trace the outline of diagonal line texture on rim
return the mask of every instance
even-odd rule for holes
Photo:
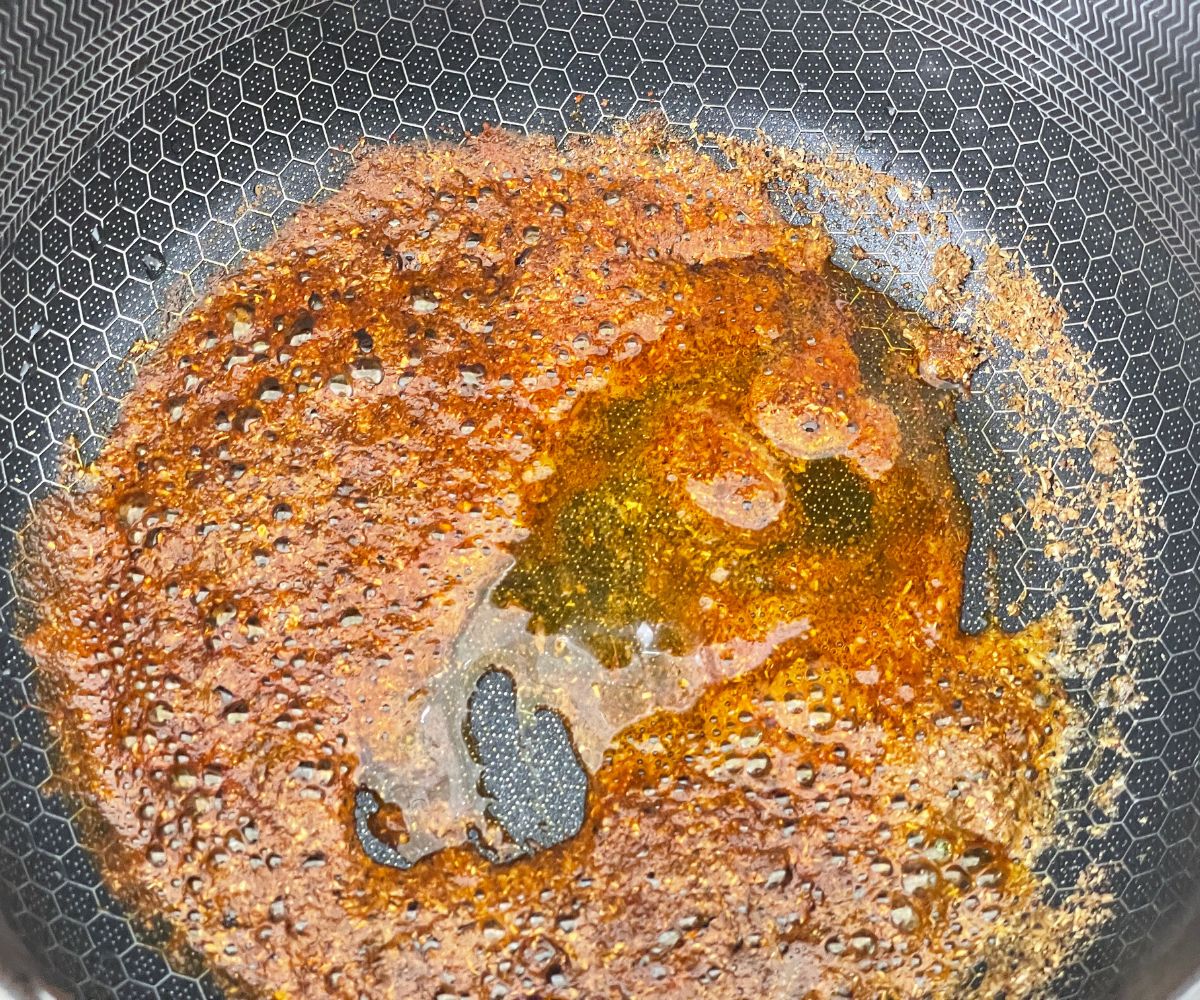
[[[184,72],[228,42],[325,1],[319,0],[173,0],[159,5],[139,3],[121,19],[100,28],[100,35],[90,38],[17,107],[10,94],[0,93],[0,247],[6,246],[14,233],[28,218],[41,198],[82,156],[82,140],[106,122],[123,117],[135,107],[148,88],[165,76]]]
[[[1042,98],[1060,110],[1103,151],[1116,180],[1138,195],[1172,251],[1200,268],[1200,149],[1188,139],[1198,126],[1175,121],[1127,71],[1071,25],[1034,0],[993,0],[987,3],[942,0],[935,5],[922,0],[861,0],[863,9],[923,22],[935,40],[964,47],[1006,82],[1033,87]],[[1200,38],[1193,34],[1188,45],[1181,44],[1180,61],[1200,62]],[[1184,110],[1195,107],[1199,78],[1190,96],[1180,95]],[[1186,36],[1186,0],[1164,0],[1178,7]],[[1087,10],[1087,0],[1074,0],[1058,6]],[[1192,21],[1200,17],[1200,5],[1193,5]]]

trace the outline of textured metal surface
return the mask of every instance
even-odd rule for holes
[[[1136,659],[1145,704],[1121,724],[1136,755],[1116,824],[1101,838],[1086,836],[1087,816],[1068,816],[1069,846],[1049,862],[1062,886],[1090,860],[1107,864],[1120,915],[1062,986],[1062,996],[1105,996],[1131,975],[1182,903],[1194,897],[1200,866],[1197,793],[1200,740],[1200,598],[1197,467],[1200,460],[1200,309],[1194,284],[1200,234],[1198,5],[1188,0],[925,2],[902,0],[667,3],[663,0],[555,0],[551,3],[257,0],[10,0],[0,20],[0,451],[0,565],[6,566],[31,502],[55,479],[60,447],[74,434],[86,452],[97,449],[130,380],[125,354],[136,338],[156,335],[169,309],[267,238],[298,204],[338,185],[359,139],[453,138],[488,121],[557,133],[600,129],[606,119],[661,107],[673,121],[744,135],[761,126],[779,141],[836,145],[962,202],[952,232],[1020,247],[1070,310],[1072,334],[1109,374],[1105,405],[1129,423],[1149,490],[1164,501],[1170,535],[1155,559],[1163,595],[1141,618]],[[34,705],[36,677],[7,634],[0,649],[0,897],[49,966],[90,996],[197,997],[214,991],[200,968],[171,970],[154,948],[156,928],[134,929],[104,889],[61,801],[46,793],[52,742]],[[980,428],[993,448],[1013,449],[1000,369],[982,383]],[[1018,550],[1009,559],[1028,590],[1039,586]],[[0,585],[7,627],[12,625],[11,579],[5,569]]]

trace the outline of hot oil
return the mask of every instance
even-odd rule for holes
[[[638,917],[604,904],[604,897],[707,899],[660,931],[664,941],[720,920],[724,896],[738,888],[756,899],[749,921],[780,950],[819,956],[816,967],[786,962],[788,988],[823,990],[848,966],[888,972],[930,947],[935,953],[982,947],[992,922],[1034,887],[1019,857],[1027,831],[1041,821],[1045,802],[1034,790],[1054,760],[1061,694],[1041,669],[1050,633],[961,635],[957,624],[962,556],[971,526],[948,467],[943,436],[952,418],[953,393],[918,380],[915,357],[888,338],[899,325],[921,321],[843,274],[829,274],[854,322],[854,345],[867,391],[891,407],[905,442],[888,474],[872,480],[841,458],[795,459],[766,442],[744,407],[749,382],[767,354],[730,340],[704,363],[601,391],[583,405],[543,458],[557,472],[530,493],[529,533],[458,641],[453,687],[435,699],[446,717],[458,716],[480,671],[497,665],[513,676],[525,714],[550,707],[564,718],[591,779],[587,824],[570,842],[496,870],[454,849],[429,859],[425,885],[466,878],[489,899],[588,898],[582,911],[631,937]],[[693,477],[710,478],[724,460],[744,472],[757,453],[775,497],[766,515],[755,509],[755,481],[734,509],[700,507],[688,489]],[[462,753],[456,788],[475,789],[479,767]],[[671,847],[650,818],[669,803],[673,815]],[[487,911],[512,941],[526,933],[499,911]],[[489,804],[466,802],[459,823],[479,822]],[[676,858],[677,851],[707,859],[702,871]],[[978,928],[963,929],[962,906],[979,915]],[[757,877],[767,902],[742,884]],[[736,853],[735,865],[710,860]]]
[[[647,133],[571,148],[491,132],[456,149],[383,149],[202,302],[143,368],[117,428],[81,488],[46,501],[28,534],[27,581],[39,615],[26,643],[39,664],[70,787],[105,823],[105,869],[127,900],[166,919],[240,991],[343,996],[830,996],[925,995],[981,977],[1000,984],[1044,920],[1031,862],[1051,818],[1052,779],[1069,712],[1046,664],[1059,638],[1047,627],[966,637],[956,625],[970,524],[944,454],[954,391],[918,379],[928,327],[830,266],[824,232],[783,223],[758,178],[723,171],[689,146]],[[512,732],[482,732],[473,715],[485,703],[506,716]],[[510,791],[535,814],[529,824],[508,805]]]
[[[435,675],[401,760],[365,754],[361,780],[406,815],[410,860],[463,841],[473,830],[490,829],[490,842],[505,835],[488,821],[489,801],[479,792],[480,769],[462,738],[471,690],[485,671],[500,668],[511,675],[526,718],[542,706],[566,721],[583,764],[595,774],[619,732],[657,712],[687,710],[709,686],[743,674],[810,639],[814,621],[846,617],[848,598],[868,609],[894,569],[880,570],[899,531],[911,542],[914,527],[932,522],[961,536],[965,530],[939,440],[949,419],[951,396],[915,379],[912,354],[894,354],[883,329],[920,318],[899,313],[886,299],[835,271],[826,275],[847,318],[872,394],[887,400],[905,434],[903,458],[882,481],[870,480],[842,458],[797,459],[771,445],[746,405],[755,375],[789,349],[786,337],[764,345],[744,336],[736,319],[713,334],[698,364],[667,356],[661,368],[595,392],[579,406],[538,460],[556,474],[527,484],[528,533],[456,638],[446,666]],[[736,487],[729,497],[696,492],[714,481]],[[707,289],[702,272],[691,284],[697,298]],[[677,348],[696,347],[681,336]]]
[[[518,547],[516,564],[496,587],[492,600],[532,611],[534,628],[581,637],[608,667],[626,664],[638,628],[650,627],[660,645],[675,653],[728,635],[761,632],[763,602],[770,603],[779,622],[803,619],[825,581],[827,592],[843,588],[849,575],[864,572],[867,561],[883,558],[888,540],[900,525],[919,525],[934,500],[956,507],[953,529],[960,538],[965,527],[944,456],[943,436],[951,413],[950,396],[916,380],[911,354],[895,352],[884,338],[883,327],[919,318],[901,315],[885,298],[832,273],[850,299],[841,300],[858,322],[854,342],[872,393],[888,402],[904,430],[904,457],[885,481],[874,483],[841,458],[797,459],[771,446],[746,410],[750,379],[770,355],[732,340],[698,368],[672,372],[631,390],[619,388],[588,401],[551,456],[559,474],[535,497],[530,538]],[[695,498],[696,481],[715,477],[736,482],[741,492],[721,502]]]

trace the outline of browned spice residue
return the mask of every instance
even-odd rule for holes
[[[963,298],[963,287],[972,269],[971,259],[963,250],[952,244],[944,244],[935,252],[932,262],[932,282],[926,292],[925,304],[931,313],[948,317],[954,307],[960,304]]]
[[[993,244],[984,247],[972,287],[959,283],[973,272],[967,252],[947,241],[955,206],[933,201],[929,187],[918,193],[908,183],[844,153],[777,145],[762,133],[751,143],[716,135],[702,136],[741,170],[764,181],[788,201],[806,202],[817,218],[825,209],[849,216],[847,236],[870,244],[899,235],[918,241],[930,254],[928,274],[917,273],[900,287],[903,291],[922,290],[938,326],[912,325],[902,332],[918,353],[923,376],[931,380],[968,378],[983,357],[1005,356],[1004,366],[1024,393],[1009,403],[1022,415],[1018,430],[1026,439],[1016,462],[1034,486],[1021,507],[1008,513],[1014,522],[1028,520],[1053,559],[1069,558],[1086,568],[1073,580],[1060,577],[1055,586],[1063,600],[1060,617],[1077,619],[1078,603],[1066,593],[1085,591],[1100,626],[1094,647],[1082,636],[1074,654],[1060,664],[1073,675],[1088,678],[1107,657],[1127,669],[1132,621],[1154,593],[1147,562],[1163,530],[1161,513],[1142,488],[1138,452],[1123,420],[1104,411],[1101,373],[1067,330],[1067,312],[1016,255]],[[947,294],[947,278],[953,291],[950,314],[938,313],[938,304]],[[1068,479],[1051,472],[1060,466],[1071,471]]]
[[[108,445],[77,485],[43,503],[25,537],[27,590],[37,615],[27,638],[62,745],[64,781],[107,828],[106,872],[125,898],[177,928],[175,947],[203,953],[235,994],[324,997],[947,997],[966,987],[1033,995],[1055,971],[1043,959],[1070,950],[1063,919],[1043,903],[1030,848],[1050,831],[1052,787],[1071,713],[1046,661],[1059,638],[1049,627],[965,637],[956,626],[969,520],[951,481],[942,436],[953,410],[943,383],[967,378],[970,366],[918,373],[927,354],[889,349],[891,331],[933,345],[941,334],[829,265],[830,242],[819,225],[786,225],[751,170],[723,171],[688,144],[640,131],[567,147],[490,131],[456,148],[391,147],[370,155],[326,203],[305,208],[274,242],[216,287],[146,361]],[[463,711],[482,655],[507,665],[525,713],[547,706],[560,714],[589,773],[585,824],[562,844],[523,855],[479,797],[477,768],[461,751]],[[377,794],[372,834],[418,861],[407,871],[371,862],[353,829],[360,782]]]

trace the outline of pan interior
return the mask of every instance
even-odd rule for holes
[[[1086,83],[1073,83],[1066,107],[1012,69],[1017,53],[1030,65],[1109,67],[1119,58],[1116,40],[1089,41],[1057,21],[1035,42],[994,8],[986,31],[974,6],[909,2],[728,4],[458,2],[442,5],[364,0],[354,3],[125,3],[93,17],[73,2],[29,4],[22,24],[53,10],[56,24],[80,24],[80,42],[46,28],[17,43],[25,82],[13,94],[12,139],[0,168],[6,198],[0,274],[0,442],[5,486],[0,504],[0,563],[9,566],[33,500],[53,487],[65,447],[95,455],[130,384],[129,350],[151,340],[218,275],[268,239],[300,205],[337,188],[361,143],[456,139],[488,123],[559,135],[607,130],[612,121],[659,109],[676,125],[748,137],[760,128],[777,144],[844,150],[955,203],[947,224],[955,242],[995,241],[1021,253],[1068,310],[1070,334],[1104,373],[1101,409],[1123,420],[1135,442],[1145,490],[1161,505],[1167,531],[1151,565],[1160,596],[1140,611],[1130,661],[1141,701],[1115,717],[1103,706],[1105,674],[1074,693],[1099,727],[1111,718],[1132,753],[1112,821],[1089,813],[1086,791],[1118,766],[1116,758],[1078,759],[1079,808],[1063,816],[1066,846],[1045,861],[1055,884],[1066,888],[1088,864],[1105,865],[1119,913],[1061,985],[1062,997],[1116,993],[1194,896],[1197,873],[1198,625],[1196,439],[1199,311],[1194,283],[1197,191],[1181,196],[1196,159],[1174,111],[1188,96],[1161,87],[1155,101],[1107,111],[1120,125],[1101,143]],[[11,634],[18,613],[8,568],[0,580],[6,616],[0,694],[4,768],[0,776],[0,871],[5,907],[56,976],[101,995],[173,997],[210,995],[215,987],[201,966],[170,968],[157,949],[164,929],[132,924],[100,882],[73,817],[51,788],[53,739],[36,709],[36,677]],[[1015,373],[1003,358],[993,362],[960,415],[972,447],[993,455],[1015,450],[1007,401]],[[1030,555],[1037,543],[1019,527],[1000,536],[992,551],[1014,626],[1038,610],[1054,575]],[[929,246],[882,238],[868,250],[896,264],[895,293],[928,280]],[[834,217],[840,264],[867,275]]]

